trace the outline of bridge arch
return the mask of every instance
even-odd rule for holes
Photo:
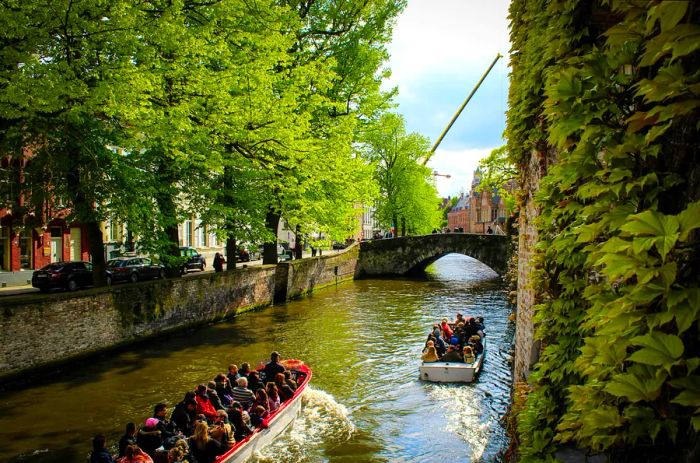
[[[405,275],[421,271],[433,262],[450,253],[460,253],[474,258],[489,266],[499,274],[503,274],[507,268],[508,248],[508,237],[501,235],[492,235],[461,233],[446,233],[365,241],[361,242],[356,277],[361,277],[385,275]]]

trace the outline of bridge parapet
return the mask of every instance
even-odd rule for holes
[[[499,274],[503,274],[507,268],[508,248],[508,237],[501,235],[492,235],[461,233],[447,233],[362,241],[360,245],[359,261],[356,272],[356,278],[379,275],[405,275],[420,272],[433,262],[443,256],[450,253],[460,253],[474,258],[489,266]]]

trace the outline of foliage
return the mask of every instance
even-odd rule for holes
[[[514,210],[515,204],[515,199],[513,191],[518,172],[516,165],[512,162],[507,150],[507,146],[504,145],[491,151],[490,155],[479,161],[480,181],[475,190],[479,192],[490,191],[495,192],[503,198],[506,207],[506,211],[510,212]]]
[[[241,241],[274,240],[275,230],[268,230],[270,215],[284,215],[289,224],[304,234],[319,231],[339,240],[351,234],[357,205],[368,202],[376,189],[368,167],[351,149],[359,119],[373,117],[385,109],[393,92],[383,93],[378,89],[386,71],[381,70],[393,21],[406,3],[400,0],[284,2],[231,0],[195,1],[104,2],[92,0],[84,2],[13,2],[0,4],[0,15],[6,27],[0,58],[0,83],[4,97],[0,103],[0,126],[4,129],[1,150],[22,160],[27,146],[34,152],[22,182],[2,182],[1,188],[30,199],[40,208],[49,199],[65,198],[77,219],[94,224],[92,241],[102,237],[96,225],[109,218],[126,224],[144,251],[155,253],[177,266],[178,223],[195,215],[221,237]],[[104,251],[91,248],[93,259]]]
[[[371,163],[374,169],[374,176],[379,186],[380,196],[376,203],[376,211],[375,216],[382,227],[386,228],[395,227],[397,233],[402,229],[410,233],[425,234],[440,226],[441,214],[439,207],[440,203],[430,169],[422,165],[421,161],[429,150],[429,141],[424,137],[415,133],[406,134],[404,119],[398,114],[386,113],[366,128],[360,139],[362,143],[358,145],[358,150],[364,159]]]
[[[610,453],[613,458],[628,461],[650,461],[660,458],[679,462],[697,443],[700,420],[698,321],[700,286],[698,279],[698,229],[700,225],[700,206],[696,175],[695,153],[699,116],[700,73],[697,66],[700,50],[698,12],[687,2],[651,2],[647,5],[614,1],[580,7],[579,2],[548,3],[519,0],[510,7],[515,49],[519,51],[514,67],[514,86],[523,96],[510,92],[513,103],[509,117],[509,146],[516,161],[523,162],[528,156],[527,149],[550,146],[558,151],[558,161],[545,176],[536,200],[542,212],[538,224],[540,256],[532,263],[538,267],[542,302],[535,310],[536,335],[545,345],[532,378],[533,388],[519,417],[520,451],[526,461],[550,458],[557,444],[571,444]],[[545,86],[525,95],[525,88],[543,81]],[[604,22],[607,29],[600,39],[596,31]]]

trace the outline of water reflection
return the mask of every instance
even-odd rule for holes
[[[507,321],[508,312],[500,279],[486,266],[460,255],[447,255],[428,268],[426,280],[364,280],[324,290],[303,299],[236,318],[231,321],[158,339],[117,355],[110,355],[48,380],[40,380],[21,391],[5,392],[0,403],[0,461],[84,462],[94,433],[103,432],[115,443],[127,421],[141,422],[151,413],[153,404],[165,400],[173,405],[196,384],[210,379],[232,362],[265,360],[273,349],[280,350],[284,356],[302,358],[315,370],[311,390],[304,396],[305,408],[291,431],[257,457],[258,462],[356,462],[493,461],[507,441],[498,421],[507,407],[510,376],[507,360],[513,333]],[[458,386],[424,383],[418,380],[418,359],[430,324],[444,316],[454,317],[457,311],[467,315],[484,315],[490,348],[478,383]]]

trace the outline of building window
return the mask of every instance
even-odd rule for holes
[[[183,231],[183,236],[184,246],[192,246],[193,241],[192,238],[192,223],[189,219],[184,222]]]
[[[33,268],[32,265],[33,256],[32,249],[32,243],[33,243],[31,230],[25,229],[20,232],[19,242],[20,244],[20,269],[24,269],[28,270]]]
[[[491,222],[495,222],[497,220],[498,214],[498,209],[496,208],[492,208],[491,211]]]
[[[204,226],[200,220],[195,220],[194,241],[194,247],[198,248],[205,246],[205,233]]]
[[[0,226],[0,270],[8,271],[10,269],[9,256],[9,228]]]

